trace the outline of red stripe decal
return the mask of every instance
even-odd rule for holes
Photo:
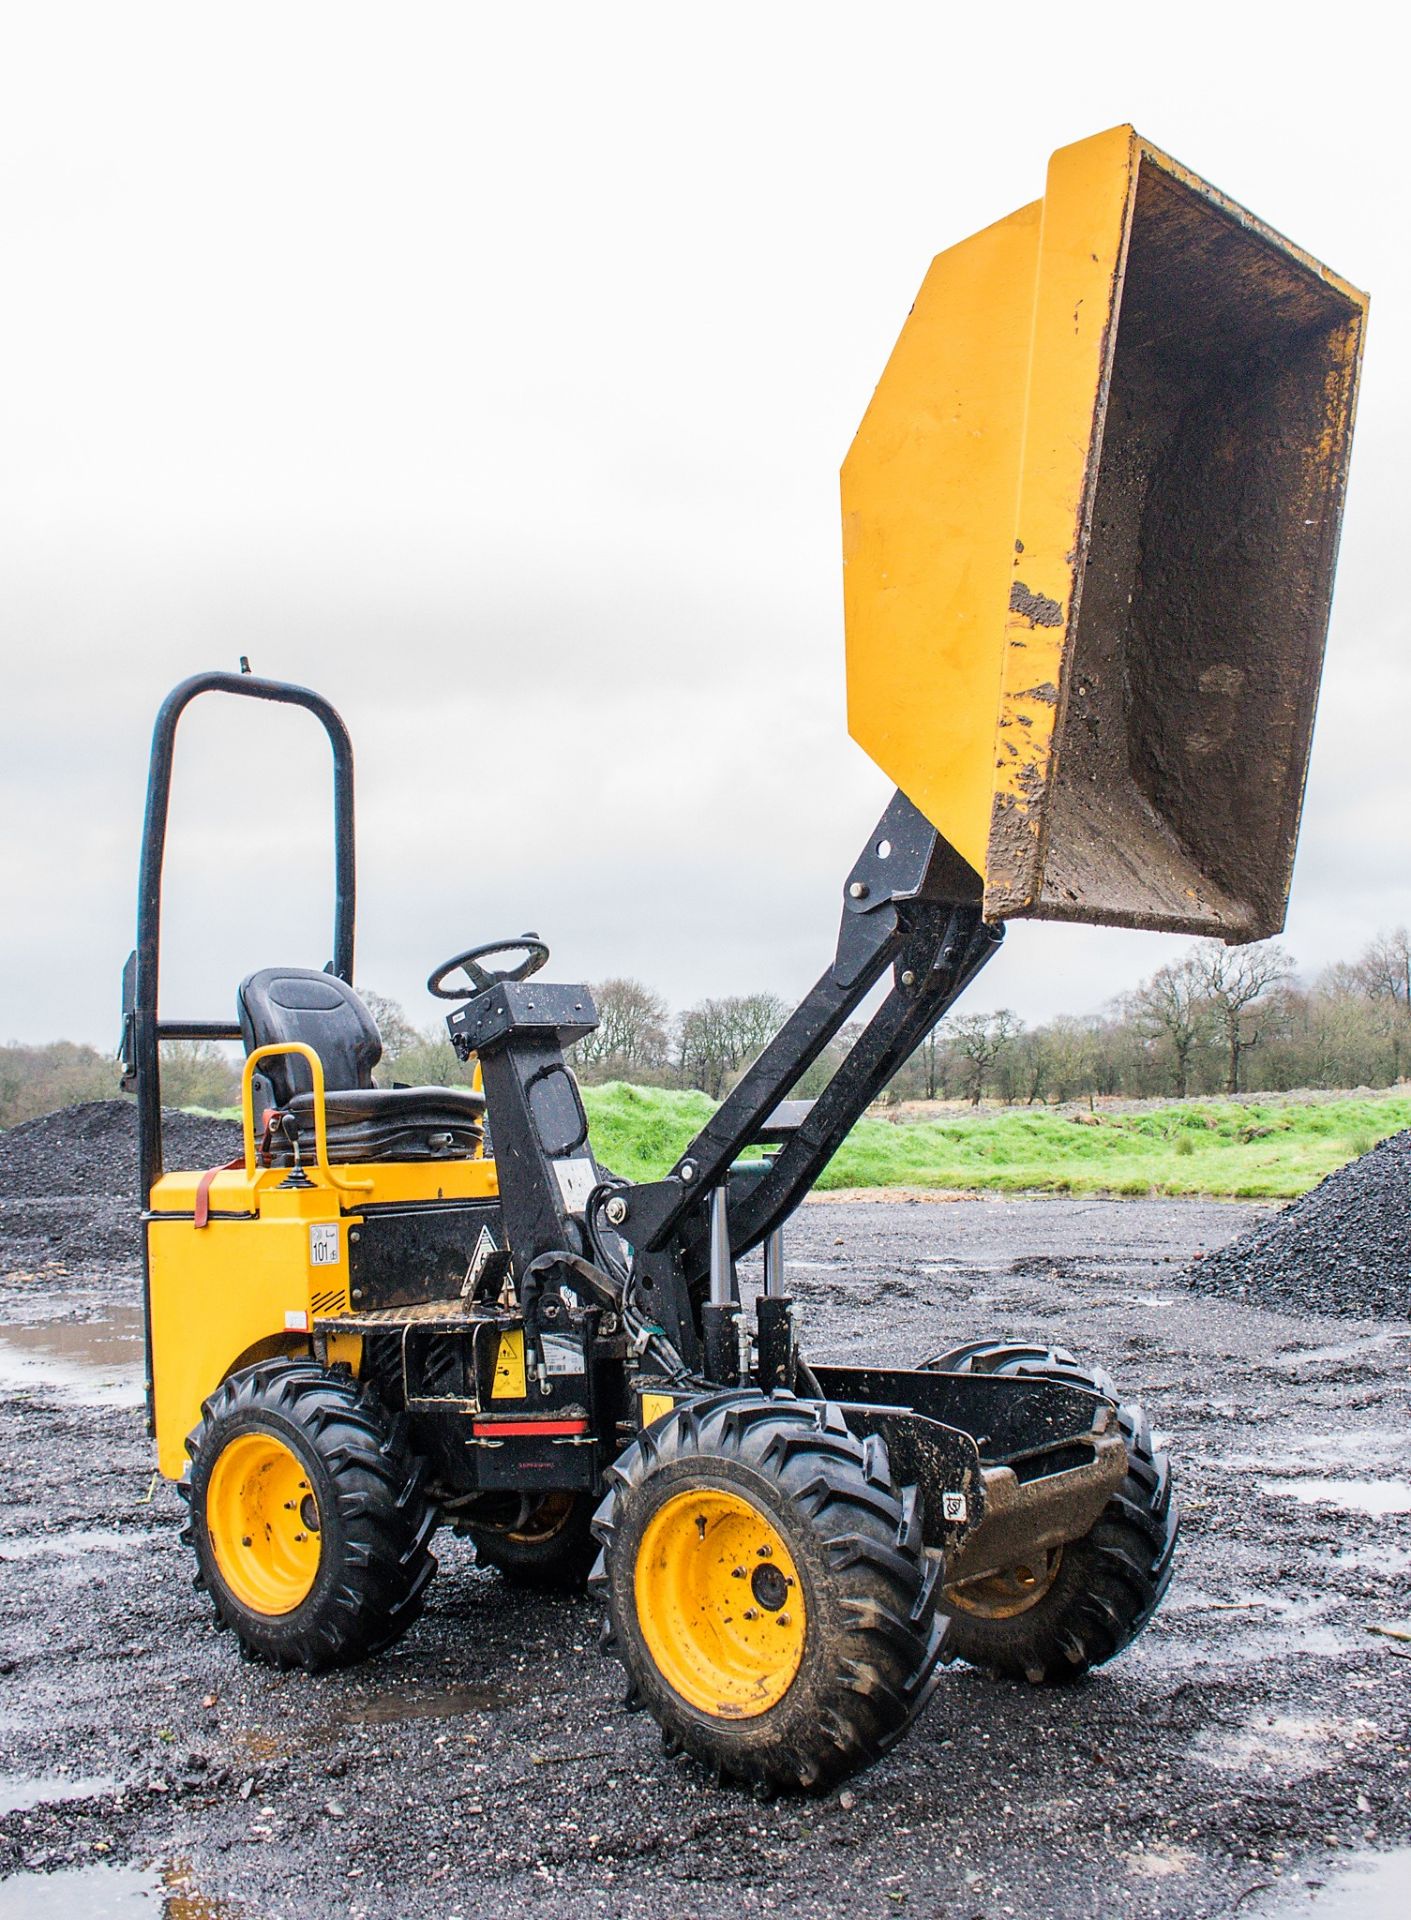
[[[475,1437],[540,1437],[549,1438],[579,1435],[585,1432],[588,1424],[586,1419],[570,1420],[541,1420],[508,1420],[472,1421],[472,1432]]]

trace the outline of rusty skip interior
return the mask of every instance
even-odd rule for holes
[[[1355,388],[1360,307],[1272,234],[1145,156],[1139,171],[1109,353],[1106,405],[1089,470],[1088,507],[1040,848],[1038,890],[1027,910],[1037,916],[1210,932],[1235,942],[1268,936],[1282,927],[1306,774],[1339,531]]]

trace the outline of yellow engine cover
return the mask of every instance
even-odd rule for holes
[[[174,1170],[154,1183],[146,1222],[154,1418],[160,1471],[178,1480],[186,1469],[185,1439],[201,1418],[201,1403],[229,1373],[260,1358],[312,1351],[312,1322],[355,1309],[350,1293],[349,1237],[378,1206],[494,1197],[498,1191],[496,1162],[468,1159],[442,1162],[379,1162],[336,1169],[352,1191],[333,1188],[316,1168],[312,1185],[289,1187],[282,1169],[218,1172],[210,1186],[210,1219],[203,1229],[193,1224],[199,1172]],[[328,1358],[358,1365],[361,1345],[355,1334],[330,1335]]]

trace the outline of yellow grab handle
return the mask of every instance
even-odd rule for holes
[[[315,1141],[315,1165],[328,1184],[336,1190],[353,1193],[371,1192],[375,1183],[369,1179],[352,1179],[334,1173],[328,1161],[327,1148],[326,1095],[322,1063],[315,1050],[305,1043],[289,1042],[263,1045],[252,1050],[245,1060],[241,1086],[242,1123],[246,1174],[253,1179],[256,1171],[252,1082],[254,1071],[260,1061],[271,1056],[295,1054],[303,1058],[309,1066],[313,1084]]]

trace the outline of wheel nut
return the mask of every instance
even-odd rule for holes
[[[746,1621],[753,1621],[759,1619],[758,1609],[750,1608],[745,1610],[743,1617]]]
[[[786,1612],[780,1612],[776,1617],[778,1626],[787,1627],[791,1621],[791,1616]]]
[[[736,1566],[732,1571],[732,1577],[738,1579],[742,1579],[746,1577],[746,1569],[742,1566]]]
[[[757,1550],[758,1556],[764,1558],[772,1557],[772,1547],[767,1543],[759,1546]]]

